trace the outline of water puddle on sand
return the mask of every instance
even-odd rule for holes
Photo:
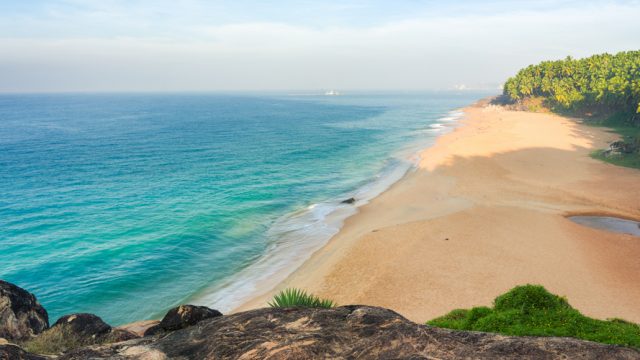
[[[571,216],[567,218],[578,224],[598,229],[619,233],[628,234],[640,237],[640,222],[636,221],[612,217],[600,216]]]

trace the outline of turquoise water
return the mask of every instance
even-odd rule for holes
[[[158,316],[170,307],[183,302],[199,302],[227,311],[251,294],[291,270],[337,231],[343,218],[355,212],[353,205],[340,205],[342,199],[355,195],[361,205],[402,175],[410,165],[410,155],[453,125],[457,109],[486,94],[446,93],[356,94],[335,97],[279,94],[116,94],[0,95],[0,277],[34,292],[50,313],[51,320],[70,312],[92,312],[114,325]]]

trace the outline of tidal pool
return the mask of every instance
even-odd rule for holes
[[[636,221],[613,217],[601,216],[572,216],[568,218],[574,222],[588,227],[620,233],[628,234],[640,237],[640,222]]]

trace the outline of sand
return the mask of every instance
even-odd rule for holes
[[[601,214],[640,219],[640,171],[610,165],[588,157],[593,150],[603,148],[618,137],[604,129],[585,126],[577,120],[550,114],[511,111],[482,102],[464,109],[465,118],[456,130],[439,138],[435,145],[422,152],[419,167],[347,220],[342,230],[326,245],[276,288],[242,306],[239,310],[264,306],[275,292],[288,286],[299,287],[342,304],[367,304],[390,308],[416,322],[423,322],[455,309],[490,304],[496,296],[519,284],[541,284],[554,293],[566,296],[571,304],[586,315],[604,319],[614,317],[640,322],[640,238],[593,229],[573,223],[565,216],[576,214]]]

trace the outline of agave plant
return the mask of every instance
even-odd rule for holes
[[[268,303],[269,306],[282,308],[289,307],[300,307],[323,308],[333,308],[336,304],[331,300],[325,299],[321,299],[311,294],[307,294],[304,290],[293,288],[288,288],[275,295],[272,301]]]

